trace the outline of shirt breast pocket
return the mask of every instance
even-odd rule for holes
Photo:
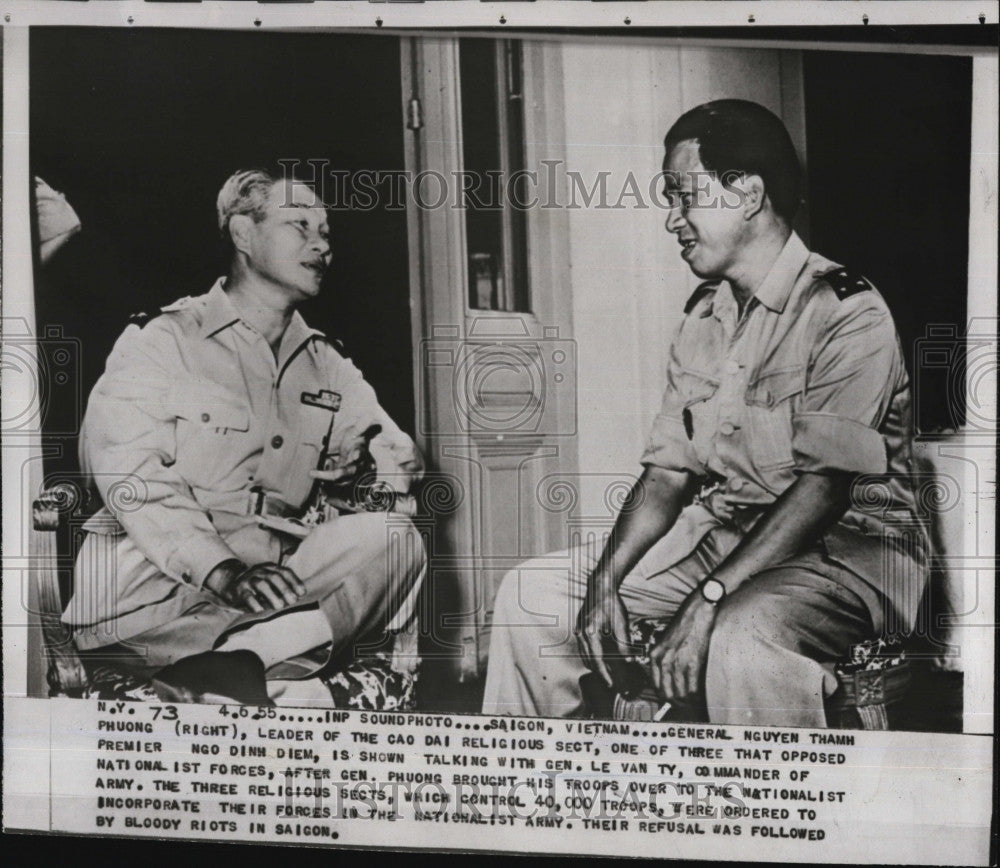
[[[173,396],[172,404],[177,420],[177,466],[189,483],[202,488],[229,473],[242,456],[242,446],[250,429],[250,413],[248,405],[240,397],[221,390],[198,388],[179,388]]]
[[[760,372],[750,383],[745,394],[749,435],[749,450],[754,464],[760,471],[771,471],[794,467],[792,447],[792,420],[795,397],[803,392],[805,383],[805,366],[790,368]]]
[[[701,461],[706,460],[708,445],[711,433],[715,430],[717,413],[716,402],[712,400],[721,384],[719,380],[705,373],[689,369],[680,369],[677,375],[678,392],[681,400],[682,418],[688,439],[694,443],[696,453]]]

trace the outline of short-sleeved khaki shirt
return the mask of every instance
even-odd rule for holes
[[[917,516],[911,468],[911,413],[909,383],[894,323],[884,300],[871,284],[810,251],[794,232],[741,316],[728,283],[704,284],[693,296],[670,353],[665,394],[641,460],[643,464],[690,472],[704,481],[703,495],[685,511],[663,543],[677,552],[692,550],[708,529],[722,520],[746,529],[802,473],[847,472],[858,474],[852,507],[825,539],[829,550],[889,598],[907,623],[915,612],[924,580],[924,533]],[[920,569],[905,567],[906,578],[890,576],[897,568],[885,566],[884,553],[915,547]]]

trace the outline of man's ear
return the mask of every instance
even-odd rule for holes
[[[763,209],[766,199],[766,192],[763,180],[760,176],[751,174],[744,177],[742,184],[744,219],[749,220],[758,214]]]
[[[254,220],[250,215],[238,214],[232,216],[229,221],[228,228],[234,249],[248,255],[250,252],[250,236]]]

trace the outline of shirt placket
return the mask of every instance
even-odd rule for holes
[[[260,378],[260,393],[267,393],[267,405],[262,426],[262,450],[256,481],[267,490],[280,493],[287,453],[291,441],[280,394],[281,372],[266,339],[246,323],[240,325],[246,329],[252,346],[255,370]]]
[[[719,366],[720,385],[716,396],[718,403],[718,423],[713,443],[713,458],[709,467],[725,480],[726,491],[738,491],[744,484],[742,477],[734,470],[740,466],[739,457],[742,438],[746,435],[744,427],[743,398],[746,387],[747,365],[746,352],[747,342],[743,339],[749,321],[755,312],[755,303],[752,299],[742,317],[737,320],[735,308],[728,309],[720,320],[724,335],[725,354]]]

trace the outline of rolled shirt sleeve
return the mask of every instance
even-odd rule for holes
[[[184,370],[175,339],[167,327],[155,322],[142,329],[130,325],[113,348],[105,372],[91,393],[80,439],[81,465],[98,489],[104,503],[141,552],[167,576],[200,587],[211,570],[223,560],[238,557],[217,532],[206,510],[197,502],[187,482],[172,467],[176,457],[176,415],[172,406],[177,371]]]
[[[660,410],[654,419],[640,463],[646,466],[657,466],[665,469],[689,472],[696,475],[703,475],[706,471],[696,454],[684,422],[685,401],[677,380],[678,362],[675,342],[671,350],[667,371],[667,381]]]
[[[906,376],[894,324],[880,297],[871,292],[863,292],[838,301],[812,359],[801,404],[793,415],[793,451],[797,471],[818,473],[839,471],[862,474],[881,474],[888,472],[888,453],[886,443],[880,431],[895,392],[906,385]]]

